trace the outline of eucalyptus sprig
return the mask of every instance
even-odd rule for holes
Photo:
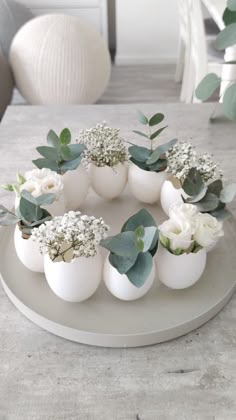
[[[45,194],[40,196],[36,198],[31,195],[27,190],[22,190],[19,205],[15,213],[0,205],[0,225],[3,226],[13,225],[18,223],[20,228],[22,232],[22,236],[26,237],[30,236],[33,228],[36,228],[48,220],[52,218],[51,214],[45,209],[40,206],[52,204],[55,199],[54,194]]]
[[[145,283],[152,269],[153,263],[153,257],[157,251],[158,243],[158,230],[155,221],[151,215],[146,209],[143,209],[128,219],[123,226],[120,233],[114,236],[109,237],[101,241],[100,245],[110,251],[109,258],[110,264],[121,274],[125,274],[133,285],[139,288]]]
[[[223,14],[223,19],[225,26],[223,30],[217,35],[215,45],[216,49],[223,51],[227,48],[232,46],[236,44],[236,0],[227,0],[227,6]],[[223,80],[217,74],[213,73],[209,73],[203,78],[197,87],[195,93],[196,97],[202,101],[208,100],[216,91],[220,86]],[[228,85],[223,93],[223,111],[225,115],[228,119],[232,120],[236,119],[236,82],[232,81]],[[236,62],[234,61],[224,62],[223,66],[233,65],[235,66]],[[210,118],[210,121],[213,121],[214,110]]]
[[[203,213],[208,213],[215,217],[219,220],[223,220],[231,215],[230,211],[226,208],[226,204],[232,202],[236,194],[236,183],[234,183],[224,186],[221,179],[215,180],[206,186],[199,171],[194,168],[192,168],[189,173],[182,186],[183,190],[188,197],[184,198],[182,195],[183,202],[193,204],[197,206],[199,211]]]
[[[164,119],[164,115],[161,113],[156,113],[149,119],[139,110],[137,114],[139,122],[147,127],[147,133],[141,132],[142,131],[133,130],[134,133],[147,139],[149,143],[149,148],[145,147],[138,146],[133,144],[129,147],[130,161],[140,168],[147,171],[158,172],[164,171],[167,167],[166,153],[177,141],[177,139],[174,139],[164,144],[162,144],[154,148],[153,144],[154,140],[158,137],[167,126],[162,127],[152,132],[152,128],[160,124]]]
[[[25,177],[22,175],[18,173],[16,176],[16,182],[12,184],[5,184],[0,186],[5,190],[9,192],[16,192],[14,193],[18,196],[20,196],[20,188],[26,181]]]
[[[39,169],[48,168],[62,175],[68,171],[77,169],[80,164],[83,155],[82,154],[85,148],[85,144],[71,144],[71,134],[70,129],[66,128],[61,131],[59,136],[52,130],[50,130],[47,136],[47,146],[40,146],[36,148],[39,153],[43,157],[32,161]]]

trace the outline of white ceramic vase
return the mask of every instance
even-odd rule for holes
[[[60,298],[69,302],[81,302],[87,299],[93,295],[97,289],[101,281],[102,275],[102,266],[103,264],[101,255],[99,252],[93,257],[88,258],[82,257],[74,259],[70,262],[53,262],[47,254],[44,258],[44,269],[46,278],[49,285],[53,292]]]
[[[204,248],[196,253],[183,254],[178,256],[171,253],[160,244],[159,245],[157,255],[157,270],[160,281],[168,287],[172,289],[184,289],[189,287],[195,284],[199,280],[203,273],[206,265],[206,252]]]
[[[22,238],[22,234],[18,226],[16,226],[14,235],[14,239],[15,249],[18,257],[24,266],[28,269],[35,272],[44,273],[44,261],[43,256],[40,252],[38,243],[32,240],[31,236],[27,239]]]
[[[133,196],[138,200],[142,202],[151,204],[156,202],[160,199],[160,194],[163,183],[165,180],[167,175],[165,171],[159,172],[155,172],[147,171],[143,170],[134,164],[132,162],[129,167],[128,180],[129,187]]]
[[[162,208],[166,215],[169,216],[169,210],[172,205],[179,203],[183,203],[183,201],[181,197],[181,195],[186,196],[182,188],[176,189],[178,188],[175,188],[171,181],[167,180],[166,179],[162,186],[160,198]]]
[[[153,266],[151,272],[148,277],[144,285],[139,288],[135,287],[129,280],[125,274],[120,274],[110,263],[108,257],[107,258],[104,265],[104,271],[103,273],[104,281],[108,290],[110,291],[112,295],[121,300],[127,301],[131,301],[136,300],[144,296],[151,288],[153,284],[154,280],[156,276],[156,271],[155,262],[153,258]]]
[[[74,210],[72,211],[78,210],[79,206],[83,204],[87,196],[89,187],[89,176],[86,170],[81,166],[74,171],[68,171],[63,175],[64,191],[66,206],[67,211]]]
[[[126,164],[121,164],[121,163],[112,168],[108,166],[100,167],[91,164],[90,171],[91,181],[92,187],[97,194],[103,198],[107,200],[111,200],[117,197],[121,194],[125,187],[127,182],[128,174],[128,168]]]
[[[60,195],[60,197],[51,204],[42,206],[42,208],[44,208],[53,216],[60,216],[64,215],[66,211],[66,207],[65,202],[64,192],[63,191]],[[17,208],[19,204],[20,198],[18,197],[16,197],[15,202],[15,208]]]

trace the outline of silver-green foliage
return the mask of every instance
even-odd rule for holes
[[[157,251],[158,243],[158,230],[155,221],[149,212],[145,209],[141,209],[139,212],[129,218],[122,227],[121,232],[117,235],[109,237],[101,241],[100,245],[110,251],[109,257],[109,261],[112,266],[115,267],[120,274],[126,274],[130,282],[137,287],[141,287],[147,279],[152,269],[153,263],[153,257]]]
[[[224,12],[223,19],[226,26],[218,35],[216,39],[216,49],[222,50],[236,44],[236,0],[228,0],[227,7]],[[211,97],[212,95],[221,84],[221,79],[215,73],[211,73],[205,76],[198,86],[195,92],[196,97],[201,100],[205,101]],[[224,93],[223,100],[223,111],[226,117],[232,120],[236,119],[236,83],[231,83]],[[235,62],[228,62],[230,63],[225,63],[225,65],[235,64]]]
[[[23,234],[31,235],[31,230],[39,226],[46,221],[51,219],[51,214],[45,209],[41,206],[52,204],[55,199],[55,195],[50,193],[42,195],[36,198],[31,195],[27,190],[22,190],[19,205],[15,213],[14,213],[1,205],[0,208],[0,225],[5,226],[20,223]]]
[[[82,154],[85,148],[84,144],[71,144],[71,134],[69,129],[65,127],[62,131],[59,136],[52,130],[50,130],[47,136],[47,146],[40,146],[36,149],[42,157],[32,161],[39,169],[48,168],[60,174],[63,174],[70,170],[76,170],[80,164],[82,158]]]
[[[141,131],[134,130],[133,132],[149,140],[150,144],[150,148],[133,145],[129,147],[130,161],[142,169],[147,171],[158,172],[164,171],[167,166],[166,152],[178,141],[174,139],[153,149],[153,142],[161,133],[167,126],[162,127],[152,132],[152,128],[161,123],[164,119],[164,115],[161,113],[156,113],[149,119],[140,111],[138,111],[137,115],[140,123],[148,127],[148,134]]]
[[[196,205],[199,211],[203,213],[208,213],[215,217],[219,220],[222,220],[227,217],[231,214],[227,208],[226,209],[226,204],[232,201],[236,194],[236,183],[230,184],[226,186],[223,186],[222,180],[216,180],[212,182],[207,186],[205,185],[199,172],[194,168],[192,168],[189,173],[183,184],[183,188],[184,192],[189,196],[186,198],[182,197],[184,202]]]

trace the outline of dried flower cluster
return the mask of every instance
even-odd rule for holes
[[[188,175],[191,168],[196,168],[199,172],[202,178],[205,183],[218,179],[222,178],[222,172],[218,165],[212,160],[212,156],[207,153],[202,154],[198,154],[194,148],[191,143],[178,143],[170,149],[167,153],[168,166],[167,167],[167,172],[171,173],[175,177],[183,182]]]
[[[48,254],[52,261],[64,261],[69,262],[73,259],[80,257],[85,257],[87,258],[95,256],[97,252],[97,247],[102,239],[104,239],[109,228],[104,222],[102,218],[97,219],[93,216],[83,215],[79,212],[70,211],[63,216],[55,217],[38,228],[32,230],[32,239],[39,243],[41,253]]]
[[[124,142],[120,136],[120,130],[115,128],[111,128],[107,126],[105,122],[101,124],[97,124],[94,128],[83,130],[81,130],[80,135],[80,143],[83,143],[86,147],[84,154],[83,164],[87,167],[89,163],[92,163],[99,167],[109,166],[110,167],[114,167],[120,163],[127,162],[129,157],[127,149]]]

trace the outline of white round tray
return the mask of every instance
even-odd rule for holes
[[[47,284],[44,275],[36,274],[27,270],[18,259],[15,252],[13,240],[13,234],[14,228],[2,228],[0,232],[0,267],[2,282],[5,292],[17,308],[29,319],[46,330],[59,336],[81,343],[98,346],[117,347],[135,347],[149,345],[169,340],[185,334],[202,325],[219,312],[232,296],[236,286],[236,236],[235,221],[232,219],[224,223],[225,231],[225,237],[220,240],[218,247],[208,254],[207,268],[199,282],[191,288],[180,291],[173,291],[160,284],[157,279],[155,284],[148,294],[141,299],[133,302],[123,302],[113,297],[102,284],[94,296],[83,303],[66,303],[55,296]],[[105,202],[91,192],[82,211],[90,215],[103,216],[106,222],[112,227],[111,234],[118,233],[125,220],[144,206],[130,197],[128,193],[123,194],[120,198],[111,202]],[[160,224],[165,218],[159,206],[145,206]]]

